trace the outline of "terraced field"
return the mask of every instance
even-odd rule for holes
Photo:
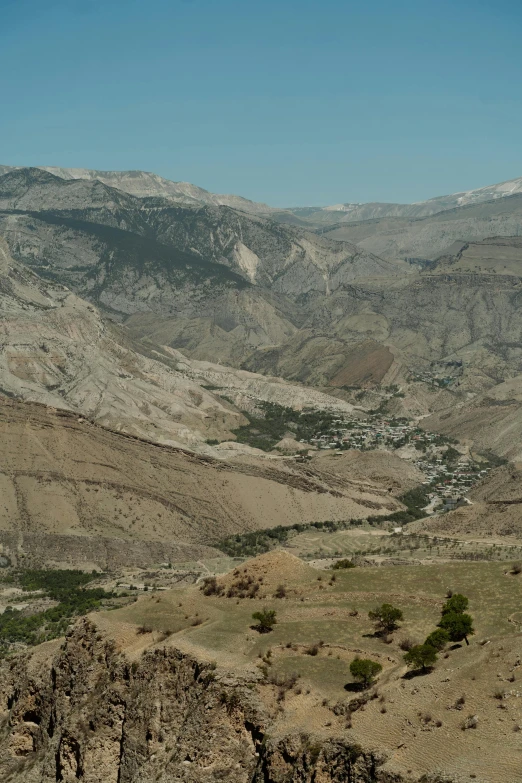
[[[320,736],[352,737],[364,747],[377,745],[388,757],[385,768],[389,773],[420,776],[436,769],[459,776],[490,782],[522,779],[522,751],[517,727],[522,726],[522,692],[517,683],[522,671],[519,618],[522,576],[512,574],[510,566],[500,562],[454,563],[401,567],[399,582],[397,568],[359,568],[331,571],[318,570],[281,550],[245,562],[215,581],[219,594],[205,595],[201,584],[175,591],[151,594],[122,609],[96,615],[98,626],[134,659],[150,646],[175,646],[251,682],[272,716],[272,733],[310,730]],[[435,628],[448,590],[468,596],[476,634],[466,644],[447,645],[431,672],[412,677],[403,660],[404,645],[421,642]],[[381,664],[382,672],[368,701],[361,703],[348,667],[356,656],[367,657]],[[384,639],[376,634],[367,612],[383,602],[390,602],[404,613],[399,629]],[[264,606],[277,612],[277,622],[270,633],[258,633],[251,615]],[[254,584],[259,585],[253,598],[244,597]]]

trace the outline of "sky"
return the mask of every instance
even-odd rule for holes
[[[7,165],[51,165],[109,170],[143,169],[177,181],[189,181],[217,193],[233,193],[281,207],[374,201],[411,202],[522,176],[522,1],[513,0],[267,0],[0,0],[0,163]]]

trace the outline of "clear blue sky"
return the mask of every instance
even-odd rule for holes
[[[215,192],[231,192],[276,205],[317,205],[351,201],[412,201],[522,176],[522,0],[224,0],[0,0],[1,37],[0,54],[0,163],[16,165],[55,165],[110,169],[145,169],[175,180],[188,180]]]

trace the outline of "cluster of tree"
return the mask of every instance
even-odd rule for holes
[[[231,535],[217,542],[216,547],[231,557],[246,557],[253,556],[270,551],[278,545],[286,543],[294,535],[314,529],[324,530],[328,532],[334,532],[363,524],[364,519],[353,519],[338,521],[324,521],[308,523],[298,523],[288,526],[279,526],[263,530]],[[378,516],[376,520],[383,521]]]
[[[55,638],[63,634],[73,617],[86,614],[100,607],[104,600],[113,597],[113,593],[107,592],[101,588],[87,589],[83,587],[100,574],[63,570],[29,570],[17,573],[15,579],[27,591],[41,590],[43,595],[58,601],[57,605],[44,611],[28,615],[24,612],[8,606],[0,618],[0,649],[4,652],[8,651],[10,645],[17,642],[22,642],[29,645],[37,644],[47,639]]]
[[[308,441],[317,433],[330,431],[337,416],[327,411],[307,411],[301,412],[270,402],[260,402],[261,415],[257,416],[245,414],[249,420],[248,424],[236,429],[234,433],[238,441],[268,451],[272,450],[277,443],[283,438],[288,430],[292,431],[297,439]]]
[[[508,463],[507,459],[496,454],[490,451],[480,452],[480,456],[485,462],[482,463],[481,467],[491,468],[498,467],[504,465]]]
[[[451,446],[448,446],[446,450],[441,455],[444,462],[449,465],[454,465],[459,459],[462,456],[460,452]]]
[[[458,642],[463,640],[468,644],[468,636],[474,633],[472,617],[466,612],[469,603],[467,598],[461,594],[450,595],[443,606],[440,620],[436,629],[430,633],[422,644],[412,646],[404,656],[406,664],[416,670],[428,671],[437,661],[437,654],[450,642]],[[375,609],[369,611],[369,617],[375,624],[377,634],[386,636],[394,631],[399,627],[399,623],[403,618],[403,612],[389,603],[385,603]],[[350,665],[350,671],[354,679],[360,683],[361,687],[369,687],[383,668],[380,664],[370,659],[363,659],[356,657]]]
[[[332,570],[338,570],[355,568],[355,564],[352,559],[342,558],[333,563],[331,567]]]
[[[95,571],[89,572],[84,572],[76,570],[29,569],[20,572],[15,575],[24,591],[30,591],[43,590],[48,596],[59,600],[63,595],[67,595],[72,590],[77,590],[101,575]]]
[[[404,524],[411,522],[424,517],[426,513],[422,510],[429,504],[430,500],[428,494],[432,489],[428,486],[421,485],[400,495],[398,499],[406,506],[405,510],[395,512],[384,517],[373,515],[369,516],[367,521],[370,523],[381,523],[385,521],[389,521]]]
[[[442,608],[441,619],[436,630],[430,633],[423,644],[413,646],[404,656],[405,663],[415,670],[427,671],[437,662],[437,652],[441,652],[449,642],[458,642],[463,640],[468,644],[468,636],[474,633],[472,617],[466,611],[469,602],[467,597],[461,594],[456,594],[449,597]]]

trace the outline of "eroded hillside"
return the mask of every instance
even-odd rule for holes
[[[92,567],[183,561],[218,553],[210,547],[231,534],[296,523],[387,514],[403,506],[389,494],[386,479],[354,478],[334,465],[308,465],[289,460],[248,459],[228,463],[113,432],[71,412],[3,399],[0,404],[1,464],[0,538],[6,552],[16,563],[22,553],[28,562],[44,564],[88,564]]]

